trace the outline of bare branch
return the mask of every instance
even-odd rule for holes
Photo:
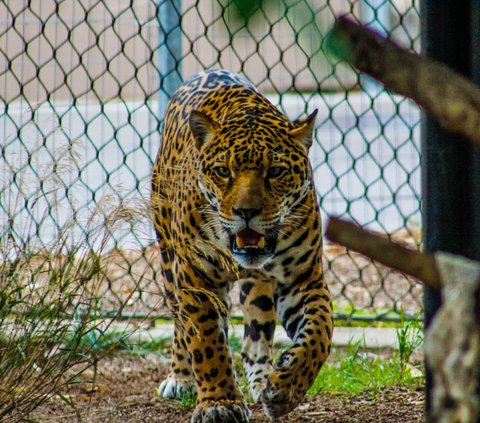
[[[336,22],[328,38],[328,47],[336,55],[361,71],[366,73],[383,83],[385,87],[397,93],[410,98],[438,121],[447,130],[460,133],[467,137],[473,142],[480,144],[480,89],[474,85],[467,79],[440,63],[429,58],[420,56],[401,47],[391,41],[386,39],[374,31],[363,26],[346,17],[339,17]]]
[[[420,280],[430,287],[440,289],[442,285],[440,277],[433,256],[415,251],[404,247],[389,240],[381,236],[366,231],[351,223],[333,217],[329,219],[326,230],[326,237],[330,240],[362,254]]]

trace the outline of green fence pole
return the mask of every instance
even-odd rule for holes
[[[162,121],[166,106],[170,98],[182,82],[182,71],[181,60],[183,56],[182,51],[182,32],[181,28],[182,0],[159,0],[158,7],[159,35],[158,62],[159,76],[160,77],[158,104],[158,114],[160,121]]]

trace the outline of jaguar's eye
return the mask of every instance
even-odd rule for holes
[[[275,178],[280,176],[284,171],[284,168],[283,168],[279,166],[273,166],[269,168],[267,172],[267,177],[271,178]]]
[[[231,173],[229,168],[228,167],[220,166],[215,168],[215,173],[216,171],[217,175],[223,178],[227,178],[230,177]]]

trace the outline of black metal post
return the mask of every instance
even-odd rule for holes
[[[472,237],[471,241],[472,253],[472,257],[480,261],[480,148],[473,148],[472,173],[472,205],[473,213],[471,225],[471,231]],[[480,0],[471,0],[471,11],[470,18],[471,36],[470,40],[471,72],[470,76],[473,83],[480,87]]]
[[[480,155],[477,148],[473,147],[470,142],[462,137],[444,131],[436,121],[425,115],[422,126],[423,194],[423,236],[426,251],[434,252],[439,250],[461,255],[474,259],[480,259]],[[440,61],[476,82],[480,81],[480,43],[476,42],[480,33],[477,0],[466,1],[448,0],[423,0],[421,4],[422,39],[422,53]],[[425,324],[427,328],[441,304],[440,292],[425,288],[424,295]],[[426,405],[428,414],[431,405],[430,396],[432,381],[430,370],[426,368]]]

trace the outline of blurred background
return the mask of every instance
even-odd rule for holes
[[[243,74],[292,120],[319,108],[314,145],[310,154],[324,222],[328,215],[342,216],[418,249],[421,241],[419,111],[410,101],[385,91],[381,86],[325,54],[323,42],[337,15],[350,15],[412,50],[420,49],[419,4],[414,0],[285,0],[281,1],[153,0],[56,0],[5,0],[0,3],[0,240],[9,237],[48,250],[60,235],[66,238],[65,249],[81,240],[85,249],[99,250],[109,266],[104,278],[99,313],[108,314],[129,298],[122,313],[130,317],[150,315],[156,317],[164,315],[153,230],[148,213],[151,168],[159,146],[163,112],[169,97],[181,82],[202,69],[220,67]],[[412,280],[334,245],[325,245],[325,272],[332,291],[337,318],[366,320],[399,319],[402,314],[416,316],[421,310],[421,288]],[[119,213],[123,217],[110,224],[111,237],[107,241],[90,235],[94,228]]]

